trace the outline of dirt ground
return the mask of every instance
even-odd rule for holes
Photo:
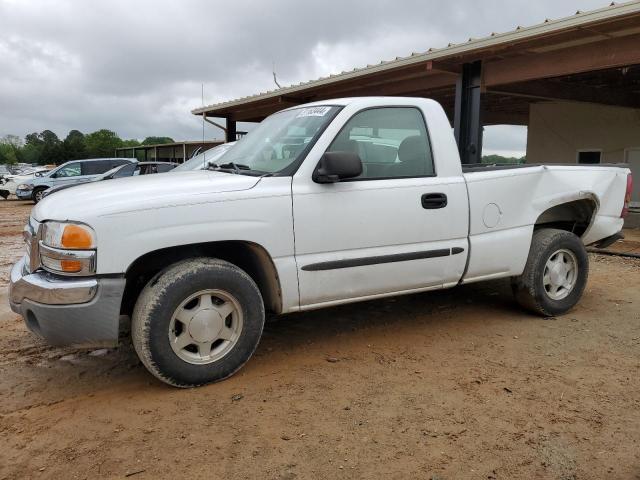
[[[256,355],[237,375],[221,383],[189,391],[165,387],[146,373],[127,342],[118,350],[91,352],[49,347],[26,330],[20,318],[8,309],[6,286],[10,264],[22,253],[21,231],[31,205],[13,200],[0,203],[0,479],[45,478],[216,478],[279,479],[374,478],[401,479],[640,479],[640,261],[591,254],[591,275],[584,298],[575,310],[560,318],[542,319],[523,312],[514,304],[506,282],[495,282],[293,315],[270,320]]]

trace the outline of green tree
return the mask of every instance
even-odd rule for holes
[[[495,154],[491,155],[486,155],[482,157],[482,163],[487,164],[519,164],[526,163],[526,155],[520,158],[512,157],[504,157],[500,155]]]
[[[169,137],[165,137],[149,136],[151,137],[146,137],[142,142],[143,145],[153,145],[169,143],[174,143],[173,139]]]
[[[77,130],[71,130],[63,142],[63,154],[65,161],[72,160],[82,159],[87,157],[87,151],[85,141],[85,135],[81,132]]]
[[[0,164],[12,164],[17,163],[20,159],[20,149],[24,146],[21,138],[15,135],[5,135],[0,141]]]
[[[43,145],[39,161],[40,164],[59,164],[64,162],[64,155],[62,145],[62,143],[54,132],[48,130],[44,130],[39,135],[43,143]]]
[[[13,164],[18,162],[18,159],[16,153],[17,150],[11,145],[6,143],[0,143],[0,164]]]
[[[24,143],[20,137],[16,135],[7,134],[0,141],[0,143],[10,145],[18,149],[23,147]]]
[[[122,141],[115,132],[106,129],[102,129],[85,136],[85,143],[88,158],[98,158],[111,157],[114,155],[115,149],[122,146]]]
[[[34,132],[26,135],[25,138],[25,144],[21,151],[22,161],[28,163],[40,163],[41,153],[44,145],[44,141],[43,141],[38,133]]]
[[[138,140],[134,139],[131,139],[127,140],[123,140],[122,142],[122,146],[125,147],[133,147],[141,145],[141,144]]]

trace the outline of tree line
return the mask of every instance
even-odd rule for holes
[[[102,129],[86,135],[77,130],[71,130],[63,141],[53,132],[49,130],[29,134],[23,139],[15,135],[6,135],[0,139],[0,164],[7,164],[24,163],[45,165],[50,164],[60,164],[70,160],[112,157],[116,148],[167,143],[174,143],[173,139],[169,137],[147,137],[141,142],[135,139],[123,140],[113,131],[106,129]],[[525,163],[527,158],[509,158],[496,155],[482,156],[482,163]]]
[[[141,142],[135,139],[123,140],[113,131],[106,129],[102,129],[85,135],[78,130],[71,130],[65,138],[61,139],[53,132],[49,130],[31,133],[22,138],[15,135],[6,135],[0,139],[0,164],[7,164],[24,163],[45,165],[50,164],[60,164],[70,160],[113,157],[116,148],[158,144],[175,142],[171,137],[147,137]]]

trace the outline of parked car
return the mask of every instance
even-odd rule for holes
[[[3,175],[0,181],[0,197],[7,199],[9,195],[17,195],[16,191],[18,186],[32,179],[43,176],[51,170],[51,168],[45,166],[43,167],[35,167],[21,168],[14,174]]]
[[[50,188],[62,185],[85,182],[117,166],[134,162],[137,160],[126,158],[104,158],[102,159],[95,159],[75,160],[67,162],[54,169],[41,177],[32,179],[24,182],[16,187],[16,196],[23,200],[32,200],[37,204],[43,197],[43,192]]]
[[[189,171],[207,169],[210,163],[214,163],[236,143],[235,141],[233,142],[225,143],[212,148],[194,156],[192,158],[181,164],[173,170],[174,172]]]
[[[134,176],[168,172],[176,168],[177,163],[169,162],[138,162],[134,163],[127,163],[114,168],[102,174],[82,182],[61,185],[47,189],[43,193],[43,199],[56,192],[81,185],[86,183]]]
[[[132,344],[145,367],[161,381],[183,388],[228,378],[248,361],[261,339],[266,311],[281,314],[401,294],[426,291],[492,279],[510,278],[519,303],[544,317],[564,314],[578,302],[586,286],[589,266],[585,245],[606,246],[619,238],[632,193],[630,169],[604,165],[524,165],[463,167],[448,118],[439,103],[423,98],[363,97],[331,100],[291,108],[271,115],[217,161],[213,171],[178,173],[120,180],[117,189],[101,181],[47,198],[33,209],[25,231],[26,256],[12,267],[9,298],[12,310],[23,316],[28,327],[53,344],[117,344],[120,315],[131,315]]]

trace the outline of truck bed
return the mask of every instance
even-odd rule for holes
[[[578,164],[572,163],[536,164],[532,163],[518,164],[497,164],[493,163],[491,164],[474,164],[462,165],[462,169],[463,173],[470,173],[488,171],[508,170],[544,166],[595,167],[614,167],[627,168],[630,166],[624,163],[612,164],[603,163],[599,164]]]
[[[489,164],[485,165],[464,166],[463,170],[468,192],[470,213],[469,222],[470,261],[463,282],[477,281],[497,277],[520,275],[526,261],[534,225],[539,221],[547,222],[549,215],[541,216],[558,205],[579,202],[580,209],[595,213],[579,234],[586,246],[619,232],[624,220],[620,218],[629,170],[622,165],[532,164],[500,165]]]

